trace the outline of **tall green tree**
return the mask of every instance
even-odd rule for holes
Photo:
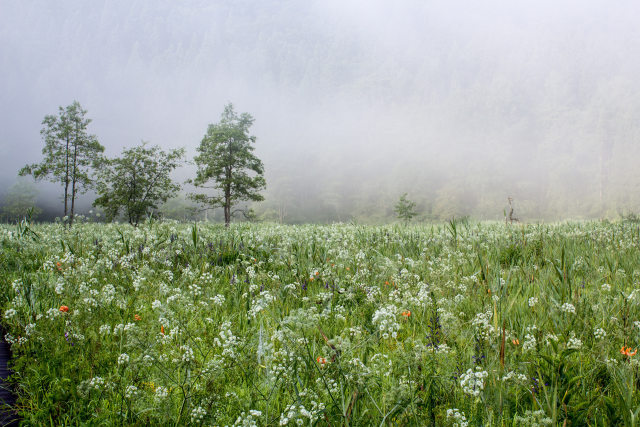
[[[230,102],[225,108],[218,123],[209,125],[206,133],[197,149],[198,154],[194,159],[197,169],[196,178],[190,181],[197,188],[214,190],[214,195],[199,193],[190,195],[192,199],[210,208],[222,207],[224,211],[225,226],[229,226],[232,216],[238,211],[233,209],[238,202],[245,201],[261,201],[265,199],[260,193],[266,186],[262,161],[253,154],[256,137],[249,134],[249,129],[255,119],[248,113],[237,114]]]
[[[165,152],[157,145],[148,147],[145,142],[138,146],[123,150],[121,157],[104,160],[99,175],[97,183],[97,192],[99,196],[94,202],[94,206],[98,206],[104,208],[107,219],[111,221],[123,212],[131,226],[137,226],[141,219],[157,210],[159,204],[176,195],[181,186],[171,180],[170,173],[183,163],[184,148],[176,149]]]
[[[19,171],[19,175],[33,175],[36,180],[44,179],[61,183],[64,188],[64,217],[68,216],[69,226],[72,225],[75,213],[75,202],[78,195],[86,192],[93,184],[91,169],[99,163],[104,148],[98,141],[96,136],[88,133],[87,128],[91,120],[85,117],[87,111],[75,100],[74,102],[65,108],[60,105],[58,115],[46,115],[42,123],[41,135],[45,143],[42,153],[44,157],[40,163],[27,165]]]

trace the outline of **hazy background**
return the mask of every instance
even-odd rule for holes
[[[89,128],[112,156],[144,139],[167,148],[184,146],[191,159],[209,123],[217,122],[224,105],[231,100],[239,111],[255,116],[256,153],[265,163],[267,186],[266,201],[254,206],[261,218],[291,222],[363,221],[380,222],[394,219],[393,206],[402,192],[417,202],[422,219],[444,219],[454,215],[501,219],[508,195],[515,199],[516,214],[525,220],[601,217],[640,210],[640,3],[633,1],[381,1],[311,0],[289,1],[0,1],[0,193],[7,191],[21,166],[40,160],[43,143],[39,133],[43,117],[78,99],[93,120]],[[42,185],[37,202],[46,209],[61,209],[59,186]],[[185,167],[175,176],[182,180],[192,175],[192,167]],[[87,207],[92,200],[89,194],[80,199]]]

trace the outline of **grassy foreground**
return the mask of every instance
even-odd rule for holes
[[[31,424],[65,423],[183,425],[449,425],[637,425],[640,411],[639,375],[640,315],[640,227],[632,222],[602,222],[507,226],[501,223],[451,223],[439,226],[407,227],[236,225],[229,229],[205,224],[151,223],[136,229],[124,225],[78,224],[66,232],[60,224],[0,226],[0,302],[2,317],[14,353],[13,376],[23,420]]]

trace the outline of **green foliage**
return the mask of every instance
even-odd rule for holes
[[[398,218],[406,223],[410,222],[417,214],[416,210],[415,212],[416,203],[407,199],[407,193],[401,194],[401,196],[394,209]]]
[[[101,154],[105,148],[99,144],[96,136],[87,133],[87,127],[92,120],[84,117],[87,112],[76,100],[74,102],[65,108],[60,105],[58,115],[46,115],[42,123],[41,135],[45,143],[42,153],[45,157],[40,163],[27,165],[19,171],[19,175],[33,175],[36,180],[44,179],[60,183],[64,188],[64,216],[69,215],[69,225],[73,224],[73,219],[75,212],[75,202],[77,195],[85,192],[92,187],[94,182],[90,173],[92,168],[97,166],[101,160]]]
[[[640,216],[634,212],[629,212],[626,214],[621,214],[621,219],[626,222],[637,224],[640,224]]]
[[[114,220],[122,211],[130,224],[137,226],[144,217],[152,214],[158,207],[159,203],[164,202],[171,197],[175,196],[180,187],[177,183],[173,182],[170,176],[171,172],[181,164],[181,160],[184,154],[184,149],[174,149],[167,152],[161,150],[159,146],[148,147],[145,142],[138,146],[123,150],[122,157],[106,160],[100,170],[97,188],[98,197],[93,204],[104,209],[108,220]]]
[[[261,201],[265,198],[260,193],[266,186],[263,164],[253,153],[256,137],[249,135],[249,129],[255,120],[248,113],[236,114],[232,104],[227,104],[222,114],[220,122],[209,125],[208,129],[197,150],[199,154],[194,159],[197,169],[196,177],[191,182],[198,188],[214,190],[215,194],[211,195],[200,193],[191,195],[192,199],[210,208],[220,207],[224,209],[225,226],[228,226],[234,213],[233,207],[240,201]]]
[[[496,426],[557,425],[637,425],[640,412],[638,360],[640,313],[637,225],[627,221],[506,226],[502,223],[477,223],[456,219],[446,225],[369,227],[360,225],[296,226],[242,223],[227,228],[209,223],[147,222],[136,228],[78,222],[72,233],[57,224],[0,225],[0,301],[3,323],[14,354],[13,376],[25,425],[40,425],[52,423],[150,425],[252,425],[354,425]]]
[[[183,221],[190,221],[200,219],[202,219],[202,216],[198,209],[198,206],[183,193],[182,192],[176,196],[169,199],[158,208],[158,212],[162,218],[169,219],[173,219]]]

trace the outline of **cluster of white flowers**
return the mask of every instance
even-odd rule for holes
[[[194,360],[194,355],[193,351],[190,347],[186,345],[183,345],[179,348],[182,352],[182,362],[188,363]]]
[[[610,366],[615,366],[618,364],[618,360],[614,358],[605,357],[604,361],[606,365],[612,367]]]
[[[53,321],[54,320],[62,314],[58,308],[51,308],[49,309],[48,309],[45,315],[48,319]]]
[[[320,389],[325,388],[331,393],[334,394],[338,393],[340,389],[338,382],[331,378],[327,376],[328,377],[318,378],[316,379],[316,383]]]
[[[237,336],[235,336],[231,330],[231,323],[228,321],[224,321],[220,328],[219,337],[214,338],[214,344],[218,346],[222,346],[223,351],[222,352],[223,356],[231,358],[235,357],[235,351],[236,347],[240,344],[240,342]]]
[[[191,412],[191,423],[201,423],[203,419],[206,414],[206,410],[200,406],[196,406]]]
[[[579,339],[572,333],[572,335],[569,339],[567,343],[567,348],[572,349],[580,349],[582,346],[582,341]]]
[[[293,283],[291,283],[286,285],[285,285],[283,289],[290,292],[295,292],[296,288],[297,290],[297,285]]]
[[[528,300],[528,306],[532,308],[535,307],[536,303],[537,305],[539,301],[537,297],[530,297]]]
[[[135,290],[135,291],[139,291],[141,287],[144,283],[146,280],[145,278],[140,276],[136,276],[133,281],[132,284]]]
[[[213,297],[210,298],[214,306],[218,306],[218,307],[223,305],[225,301],[225,299],[224,295],[220,294],[218,294]]]
[[[448,419],[452,419],[453,423],[452,425],[455,427],[466,427],[468,426],[468,422],[464,413],[464,412],[460,411],[456,408],[452,408],[454,409],[447,409],[447,417]]]
[[[154,397],[157,401],[161,401],[167,398],[169,394],[169,390],[166,388],[161,386],[157,386],[155,390]]]
[[[527,376],[524,374],[518,373],[514,371],[510,371],[502,377],[502,381],[516,380],[519,381],[523,382],[527,381]]]
[[[396,338],[401,325],[397,321],[397,308],[393,305],[388,305],[375,311],[372,318],[372,323],[377,326],[378,329],[381,333],[383,338],[386,339],[390,337]]]
[[[198,284],[194,283],[193,282],[190,286],[189,284],[189,290],[191,294],[194,298],[199,296],[202,295],[202,289]]]
[[[594,337],[597,339],[595,340],[600,340],[604,339],[607,335],[606,331],[602,328],[598,328],[594,329]]]
[[[307,409],[302,403],[295,403],[288,406],[281,414],[279,424],[282,426],[288,425],[292,421],[299,425],[307,424],[312,425],[317,421],[319,415],[324,409],[324,404],[311,401],[311,409]]]
[[[98,305],[98,303],[95,298],[89,297],[85,297],[84,299],[83,297],[83,302],[88,313],[89,311],[89,314],[92,310],[90,309],[97,307]]]
[[[9,333],[5,334],[4,338],[7,343],[14,345],[17,341],[13,335]]]
[[[214,280],[214,279],[213,275],[209,272],[203,272],[200,276],[198,280],[202,285],[206,287],[208,285],[213,284]]]
[[[102,292],[101,299],[104,304],[107,305],[111,304],[116,295],[116,287],[110,284],[107,284],[102,287]]]
[[[495,335],[495,329],[493,325],[491,325],[490,321],[492,314],[489,312],[485,312],[483,313],[477,313],[475,317],[472,322],[472,325],[475,326],[478,337],[485,340],[489,340],[493,336]]]
[[[56,283],[55,290],[56,294],[61,295],[63,294],[64,290],[64,282],[61,280],[60,280]]]
[[[258,419],[262,416],[262,412],[257,410],[251,410],[247,414],[243,411],[239,417],[238,417],[233,425],[235,427],[257,427],[257,423]]]
[[[442,344],[436,345],[431,348],[431,351],[435,351],[436,354],[449,354],[452,349],[447,345],[448,344],[443,342]]]
[[[88,384],[91,388],[95,390],[100,390],[103,386],[104,388],[105,383],[104,379],[100,377],[94,377],[89,380]]]
[[[535,337],[531,334],[527,334],[526,333],[525,338],[523,345],[523,351],[530,351],[535,349],[536,348],[536,344],[537,342]]]
[[[12,308],[5,310],[4,317],[7,321],[8,320],[12,319],[17,313],[18,312],[14,309]]]
[[[556,342],[556,344],[559,340],[559,338],[557,335],[550,333],[549,333],[545,335],[544,340],[546,345],[551,345],[551,342]]]
[[[134,331],[136,327],[135,323],[129,322],[131,323],[123,324],[121,323],[114,326],[113,331],[113,336],[117,336],[124,332],[129,332]]]
[[[128,354],[124,353],[122,353],[118,356],[117,363],[119,365],[124,365],[128,364],[130,359]]]
[[[484,380],[488,375],[488,371],[483,371],[481,367],[476,367],[476,370],[468,369],[466,373],[461,375],[460,384],[464,393],[470,395],[475,396],[479,396],[480,392],[484,389]]]
[[[531,411],[527,410],[523,416],[516,416],[515,420],[518,424],[522,426],[539,427],[547,426],[552,424],[552,420],[546,416],[543,410]]]
[[[173,295],[169,296],[166,301],[167,305],[169,305],[174,302],[179,300],[182,299],[182,295],[180,289],[178,288],[174,288],[173,291],[174,292]]]
[[[34,331],[36,327],[36,324],[34,323],[30,323],[25,326],[25,334],[26,336],[30,336]]]
[[[601,285],[601,290],[604,292],[610,292],[611,290],[611,285],[607,283],[605,283]]]
[[[148,355],[144,355],[142,359],[142,364],[147,367],[148,367],[152,366],[154,359],[154,357],[150,355],[146,354]]]
[[[575,314],[576,312],[575,306],[573,304],[569,303],[565,303],[561,306],[561,310],[566,313],[570,313]]]
[[[133,398],[137,396],[139,392],[138,388],[134,385],[129,385],[125,390],[125,397],[129,399]]]
[[[358,337],[362,336],[363,333],[363,329],[359,326],[355,326],[353,327],[349,327],[349,335],[352,337]]]
[[[105,382],[103,378],[99,377],[92,377],[94,378],[80,382],[77,387],[78,392],[82,395],[85,396],[92,391],[99,391],[103,390],[105,386]]]
[[[56,267],[56,261],[53,259],[48,259],[43,263],[42,268],[43,270],[48,272],[51,271],[55,271]]]
[[[269,306],[275,299],[269,292],[265,290],[259,294],[253,299],[252,304],[249,310],[248,315],[252,318],[256,318],[257,314],[261,312]]]

